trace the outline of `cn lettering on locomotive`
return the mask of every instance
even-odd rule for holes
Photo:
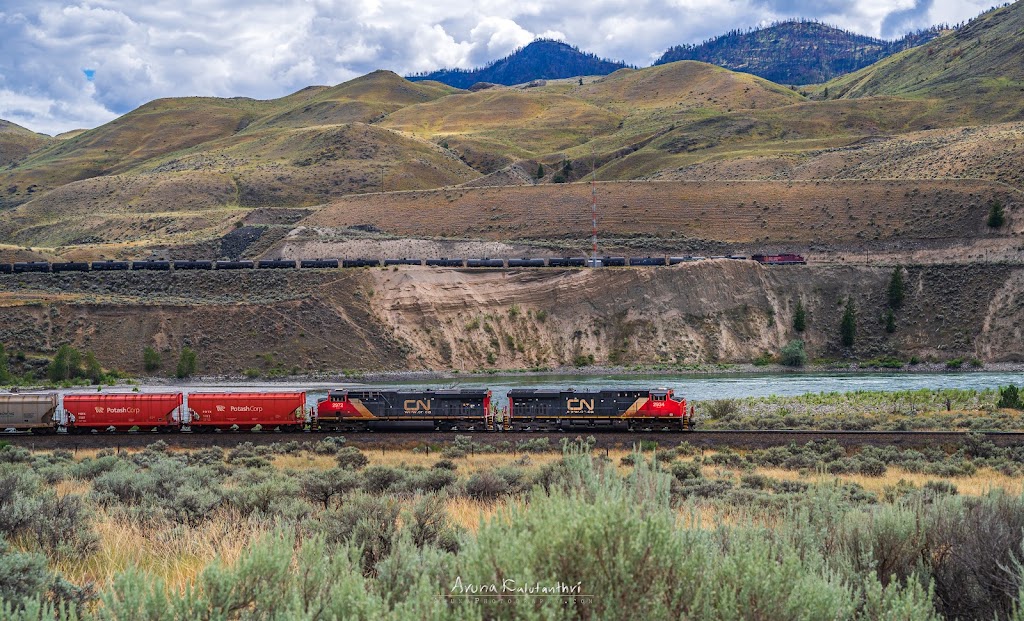
[[[585,400],[587,399],[572,398],[567,400],[566,408],[568,412],[579,413],[586,413],[593,414],[595,410],[595,399]]]
[[[411,399],[403,401],[403,408],[406,413],[431,413],[431,399],[422,400],[416,399]]]

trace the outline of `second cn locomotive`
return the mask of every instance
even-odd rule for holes
[[[685,399],[676,399],[671,389],[609,389],[593,391],[519,389],[508,392],[508,406],[500,409],[493,404],[490,390],[458,390],[393,391],[385,390],[333,390],[317,403],[316,418],[321,429],[356,430],[427,426],[444,431],[550,431],[599,428],[666,431],[693,429],[693,410],[688,408]]]

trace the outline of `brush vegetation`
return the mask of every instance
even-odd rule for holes
[[[10,446],[0,449],[0,596],[4,619],[402,619],[427,616],[439,619],[681,618],[1012,619],[1018,610],[1022,577],[1014,562],[1024,541],[1024,502],[1017,477],[1024,455],[971,437],[954,452],[870,447],[851,453],[830,442],[741,452],[726,450],[700,455],[686,443],[645,452],[616,451],[612,459],[593,450],[589,440],[565,441],[561,453],[546,447],[518,456],[493,454],[440,459],[421,450],[366,456],[370,465],[354,470],[332,465],[346,445],[343,439],[178,452],[159,442],[139,452],[33,452]],[[569,597],[458,598],[507,579],[525,585],[578,587]]]

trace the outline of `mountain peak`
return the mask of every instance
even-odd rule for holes
[[[755,75],[782,84],[802,85],[822,82],[869,65],[895,53],[921,44],[937,36],[942,31],[938,27],[909,34],[898,40],[888,41],[858,34],[812,20],[789,20],[754,29],[734,30],[696,45],[675,46],[669,49],[655,64],[661,64],[681,60],[696,60]]]
[[[626,63],[604,59],[590,53],[586,53],[564,42],[550,39],[538,39],[515,51],[510,55],[492,62],[482,68],[469,70],[459,69],[444,69],[434,72],[410,76],[409,80],[415,81],[432,80],[465,89],[479,82],[507,85],[519,84],[539,79],[558,79],[589,75],[607,75],[619,69],[629,67]]]

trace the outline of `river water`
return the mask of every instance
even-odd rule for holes
[[[1024,372],[960,372],[954,373],[874,373],[808,374],[642,375],[475,375],[441,380],[399,381],[370,384],[378,388],[418,389],[437,388],[487,388],[491,390],[499,406],[506,405],[505,393],[512,388],[562,389],[641,388],[668,387],[689,401],[768,396],[794,396],[810,393],[832,392],[961,389],[989,389],[1010,384],[1024,385]],[[331,388],[354,388],[368,385],[348,382],[270,382],[234,382],[183,383],[179,386],[140,386],[145,393],[182,389],[192,392],[229,391],[233,392],[260,391],[306,391],[309,404],[313,404]],[[67,392],[80,392],[88,389],[75,389]]]

